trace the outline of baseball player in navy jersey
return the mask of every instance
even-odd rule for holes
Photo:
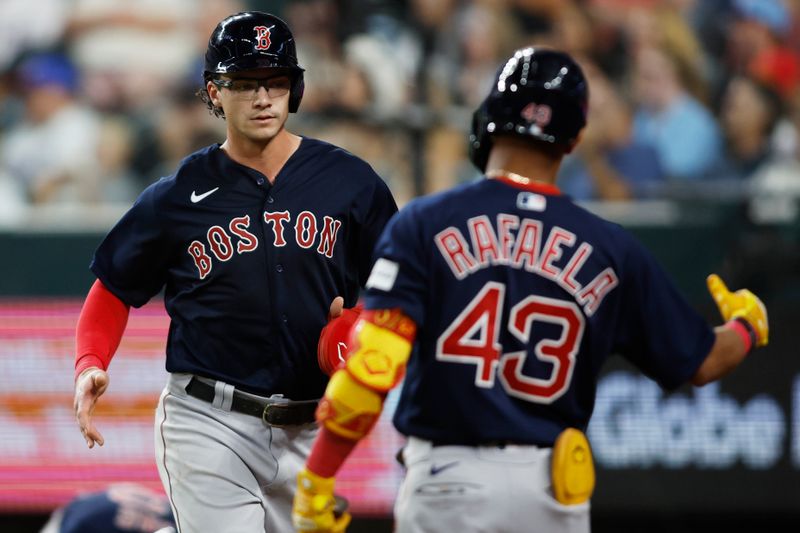
[[[372,252],[380,232],[397,209],[388,187],[363,160],[330,144],[290,133],[284,126],[289,113],[297,111],[303,92],[303,69],[298,65],[292,33],[283,21],[269,13],[243,12],[223,19],[211,34],[205,59],[204,86],[201,95],[211,111],[227,120],[227,140],[186,156],[174,174],[149,186],[99,245],[90,268],[97,277],[78,320],[75,401],[78,422],[89,447],[104,442],[91,417],[98,398],[108,386],[107,366],[122,337],[130,307],[142,306],[163,289],[165,306],[171,320],[166,349],[166,369],[171,375],[157,406],[155,445],[160,475],[180,532],[289,532],[295,480],[317,431],[313,415],[329,377],[318,367],[317,346],[322,328],[345,307],[353,307],[370,272]]]
[[[120,483],[109,486],[106,490],[80,495],[54,512],[40,533],[151,533],[158,531],[163,533],[174,532],[174,522],[167,498],[144,487],[133,483]]]
[[[487,178],[412,202],[388,224],[380,239],[361,314],[353,328],[346,365],[332,376],[316,415],[322,426],[306,465],[298,477],[293,516],[298,531],[333,531],[341,528],[333,512],[334,475],[356,443],[375,423],[387,392],[405,376],[393,424],[409,438],[401,456],[407,469],[395,507],[396,532],[589,532],[589,503],[595,480],[590,446],[583,433],[592,414],[599,371],[610,354],[621,354],[668,390],[690,381],[698,386],[723,376],[739,364],[751,349],[768,343],[767,313],[759,299],[745,289],[731,294],[717,276],[709,276],[709,288],[726,323],[713,329],[690,307],[648,252],[620,227],[587,212],[559,193],[554,181],[563,156],[574,147],[585,124],[588,88],[580,67],[566,54],[548,49],[528,48],[517,51],[499,70],[490,93],[473,117],[470,157]]]

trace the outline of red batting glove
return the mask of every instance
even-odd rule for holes
[[[346,360],[348,349],[347,342],[350,330],[357,320],[363,308],[363,303],[349,309],[343,309],[342,314],[338,317],[331,319],[321,332],[317,350],[318,362],[321,369],[326,375],[331,376]]]

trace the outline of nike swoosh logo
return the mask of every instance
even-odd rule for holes
[[[192,193],[190,197],[191,202],[194,203],[200,202],[200,201],[209,196],[215,192],[220,188],[218,187],[215,188],[204,193],[199,195],[194,191],[192,191]]]
[[[431,465],[430,472],[430,476],[434,476],[447,469],[457,465],[460,461],[452,461],[454,462],[447,463],[443,465],[438,466],[434,465]]]

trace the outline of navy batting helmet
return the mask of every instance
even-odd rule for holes
[[[568,54],[551,49],[535,48],[525,48],[516,51],[498,71],[491,91],[479,108],[474,112],[470,140],[470,159],[481,171],[485,171],[492,145],[491,136],[498,134],[512,134],[556,145],[562,145],[569,149],[573,146],[581,129],[585,126],[588,106],[588,86],[581,69]]]
[[[303,70],[298,63],[294,38],[287,24],[281,19],[271,14],[255,11],[249,11],[231,15],[220,22],[211,34],[205,57],[204,77],[207,81],[216,75],[261,68],[285,68],[290,70],[293,76],[289,105],[289,112],[297,112],[304,90]]]

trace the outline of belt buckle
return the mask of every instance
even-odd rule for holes
[[[262,421],[266,424],[272,427],[284,428],[289,426],[282,424],[276,424],[268,421],[269,414],[271,409],[276,408],[281,408],[283,409],[288,408],[289,404],[287,403],[272,402],[268,402],[264,408],[262,412]]]

